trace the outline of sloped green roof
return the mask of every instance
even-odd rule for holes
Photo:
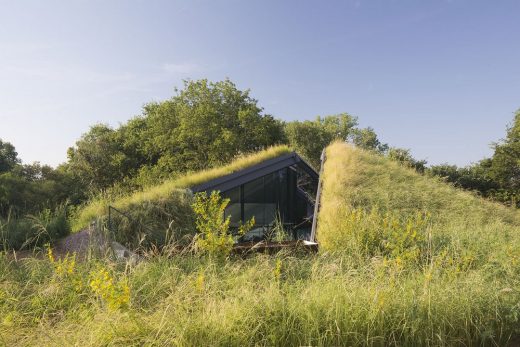
[[[188,188],[244,169],[257,164],[263,161],[291,152],[290,147],[283,145],[279,146],[275,146],[259,152],[238,158],[229,164],[223,166],[201,171],[188,173],[175,179],[165,181],[164,183],[149,188],[143,191],[139,191],[129,195],[118,198],[112,201],[101,199],[91,201],[85,207],[79,211],[78,216],[72,228],[76,231],[84,227],[94,219],[105,214],[109,204],[120,209],[126,209],[133,205],[145,202],[163,199],[167,199],[172,194],[183,192]]]
[[[469,242],[478,242],[479,236],[483,240],[494,236],[489,234],[494,230],[517,230],[520,239],[520,213],[503,205],[486,200],[473,193],[458,189],[436,177],[421,174],[381,155],[360,149],[343,142],[333,144],[326,149],[326,158],[322,175],[322,192],[318,219],[317,238],[324,249],[341,247],[346,238],[350,237],[345,232],[351,210],[358,209],[369,211],[375,208],[383,215],[389,212],[404,218],[411,218],[418,213],[427,213],[432,215],[431,232],[435,235],[446,235],[447,239]],[[496,234],[497,238],[503,234]]]

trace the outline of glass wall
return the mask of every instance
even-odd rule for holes
[[[270,232],[275,224],[283,225],[292,230],[293,226],[301,224],[308,215],[309,207],[308,199],[298,191],[297,184],[297,172],[290,168],[286,168],[262,177],[220,194],[225,198],[229,198],[230,202],[225,211],[226,217],[231,215],[231,226],[237,229],[241,222],[249,221],[253,216],[255,219],[255,226],[249,233],[241,238],[241,241],[258,241],[265,238]],[[300,238],[295,230],[293,238]]]

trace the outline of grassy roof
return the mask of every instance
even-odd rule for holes
[[[469,243],[482,242],[482,246],[488,241],[494,244],[502,242],[509,243],[504,237],[506,231],[513,231],[513,236],[520,240],[520,216],[518,211],[479,197],[475,194],[458,189],[438,178],[419,174],[412,169],[403,166],[398,163],[380,155],[359,149],[345,143],[334,143],[326,149],[326,160],[322,176],[323,184],[321,207],[318,224],[317,237],[324,249],[338,249],[349,242],[347,219],[352,217],[350,212],[356,209],[368,211],[377,209],[381,215],[391,213],[402,218],[411,218],[419,213],[431,214],[431,226],[429,231],[438,236],[442,235],[446,242],[465,242]]]
[[[269,159],[291,152],[290,147],[283,145],[278,146],[274,146],[259,152],[238,158],[229,164],[211,169],[195,172],[191,172],[174,179],[168,180],[163,183],[111,201],[101,198],[92,201],[79,211],[77,219],[74,222],[73,229],[78,230],[84,227],[95,218],[106,214],[108,204],[120,209],[127,209],[134,205],[141,204],[145,202],[156,201],[169,198],[172,194],[183,193],[185,189],[238,171],[252,166]]]

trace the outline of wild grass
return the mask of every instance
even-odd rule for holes
[[[318,255],[302,257],[282,252],[275,256],[259,255],[220,262],[189,256],[170,258],[156,257],[134,265],[116,263],[103,259],[64,266],[64,271],[48,260],[11,261],[0,255],[0,339],[5,345],[44,346],[69,345],[96,346],[140,346],[144,345],[217,346],[300,346],[360,345],[373,346],[406,345],[410,346],[489,345],[505,345],[512,342],[518,331],[519,300],[517,276],[495,282],[479,271],[459,277],[443,272],[405,274],[376,261],[360,266],[347,256]]]
[[[186,190],[179,189],[170,192],[169,196],[150,200],[137,201],[125,206],[123,211],[124,215],[113,211],[111,215],[110,226],[105,215],[100,218],[109,228],[112,236],[114,239],[132,249],[149,249],[155,246],[162,246],[173,242],[179,244],[186,244],[190,242],[192,237],[195,233],[195,217],[191,207],[192,199],[192,195]]]
[[[46,243],[50,243],[69,234],[71,229],[67,217],[67,205],[60,205],[53,210],[45,209],[35,215],[17,216],[10,214],[4,219],[0,218],[0,250],[17,249],[31,249],[35,247],[40,247]]]
[[[320,210],[318,236],[321,246],[320,254],[303,255],[285,252],[274,255],[255,255],[218,260],[193,255],[151,256],[136,264],[119,262],[106,258],[95,258],[76,263],[72,257],[63,260],[43,259],[16,260],[0,252],[0,344],[32,346],[80,345],[85,346],[208,346],[301,346],[516,346],[520,341],[520,243],[518,213],[447,185],[437,180],[421,176],[382,157],[341,144],[335,144],[328,148],[323,180],[323,204]]]
[[[391,298],[383,306],[401,305],[403,317],[414,315],[413,303],[416,299],[409,296],[410,304],[399,297],[400,288],[392,288],[394,279],[398,287],[407,286],[408,281],[423,282],[429,296],[429,312],[440,311],[444,314],[430,318],[434,326],[441,322],[454,328],[446,337],[464,344],[480,342],[483,336],[496,337],[506,331],[517,339],[520,333],[519,317],[516,312],[520,306],[520,288],[518,278],[520,271],[520,216],[518,211],[483,199],[472,193],[461,191],[437,179],[421,175],[410,169],[379,155],[364,151],[344,143],[335,143],[327,148],[323,174],[322,203],[319,215],[317,235],[321,250],[349,257],[359,268],[373,262],[382,262],[384,267],[403,276],[395,279],[390,276],[384,290],[389,292]],[[495,314],[484,319],[479,309],[485,307]],[[450,314],[447,310],[458,310],[465,318]],[[364,283],[367,289],[377,284],[371,280]],[[469,294],[459,293],[457,288],[465,288]],[[429,326],[433,338],[437,327]],[[403,328],[411,323],[404,320]]]
[[[142,191],[136,192],[130,195],[119,197],[115,199],[109,199],[101,197],[90,202],[83,208],[78,211],[77,216],[73,221],[73,231],[77,231],[86,226],[98,217],[107,214],[108,204],[122,210],[128,210],[133,206],[137,206],[143,203],[167,199],[174,195],[182,194],[185,189],[254,165],[268,159],[276,157],[291,152],[288,146],[280,145],[282,146],[274,146],[254,154],[241,157],[237,159],[228,165],[192,173],[188,173],[180,177],[166,181],[160,185],[154,186]]]
[[[335,143],[326,150],[327,159],[323,171],[322,205],[319,213],[318,234],[320,244],[324,249],[331,250],[345,249],[343,242],[349,240],[349,233],[352,228],[343,225],[353,213],[360,210],[369,213],[377,210],[376,214],[382,217],[398,219],[402,222],[415,218],[417,214],[429,215],[430,220],[428,226],[423,232],[428,232],[430,237],[450,239],[452,244],[462,244],[466,242],[483,245],[490,239],[503,241],[506,245],[508,238],[519,238],[520,214],[517,210],[481,198],[472,193],[460,190],[435,178],[419,174],[412,170],[386,158],[354,147],[344,143]],[[362,217],[362,222],[368,220]]]

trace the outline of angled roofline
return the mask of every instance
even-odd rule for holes
[[[289,166],[297,165],[314,179],[318,180],[319,176],[314,169],[303,160],[299,155],[294,152],[290,152],[264,161],[249,167],[237,171],[191,187],[191,190],[196,193],[197,192],[218,190],[223,192],[251,181],[255,179]]]

